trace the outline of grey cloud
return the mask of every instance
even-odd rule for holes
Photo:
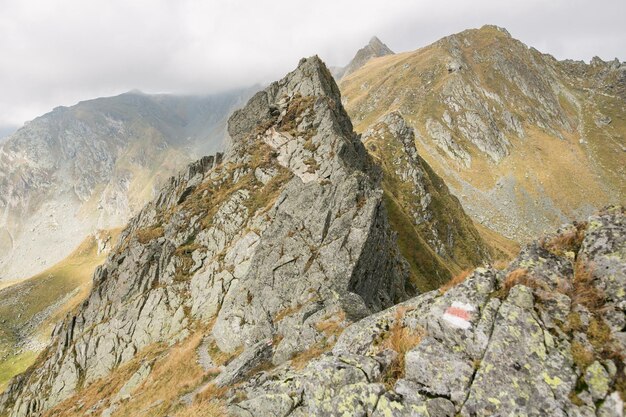
[[[114,0],[26,0],[16,1],[0,0],[0,124],[22,123],[59,105],[70,105],[80,100],[106,95],[113,95],[136,88],[148,92],[205,93],[271,81],[295,66],[299,58],[317,53],[330,64],[343,65],[375,33],[395,51],[414,50],[449,34],[488,23],[504,26],[517,38],[559,58],[589,59],[597,54],[604,59],[626,58],[626,28],[621,21],[626,14],[626,2],[618,0],[493,1],[489,0],[419,1],[398,0],[385,2],[368,0],[353,1],[235,0],[140,0],[136,1]]]

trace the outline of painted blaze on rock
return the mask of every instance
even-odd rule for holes
[[[451,306],[447,308],[443,315],[443,319],[447,322],[451,324],[452,326],[464,329],[468,329],[472,326],[471,322],[472,316],[472,312],[476,311],[472,305],[462,302],[454,301]]]

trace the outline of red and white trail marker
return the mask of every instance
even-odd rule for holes
[[[476,310],[472,305],[465,303],[454,301],[450,307],[448,307],[443,315],[443,319],[453,326],[458,328],[467,329],[471,328],[471,324],[472,312]]]

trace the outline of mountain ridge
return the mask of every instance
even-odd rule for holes
[[[358,132],[363,132],[388,112],[398,110],[415,130],[418,149],[436,173],[442,177],[475,221],[517,241],[525,241],[569,220],[590,214],[606,205],[623,203],[626,193],[624,189],[626,140],[624,136],[626,65],[614,61],[607,64],[596,59],[590,65],[568,61],[560,61],[525,45],[500,28],[485,26],[449,36],[416,51],[372,59],[363,67],[340,82],[344,103]],[[561,175],[565,171],[575,175]]]
[[[485,185],[460,174],[475,171],[487,185],[514,163],[525,148],[536,147],[540,162],[560,162],[550,173],[571,168],[571,161],[559,157],[584,150],[599,160],[608,156],[592,154],[601,134],[611,151],[619,150],[621,118],[622,64],[597,62],[593,65],[557,63],[515,40],[504,29],[490,26],[453,35],[417,52],[372,59],[338,84],[319,57],[302,58],[294,70],[254,95],[228,118],[229,145],[225,152],[202,157],[171,177],[129,222],[103,265],[95,269],[91,294],[55,327],[50,345],[24,374],[15,377],[0,398],[0,417],[139,416],[333,416],[337,415],[442,417],[488,415],[622,416],[626,397],[626,214],[622,206],[608,206],[583,221],[563,225],[555,232],[532,241],[505,267],[497,245],[487,243],[460,203],[459,184]],[[610,174],[620,179],[619,154],[600,181],[611,190]],[[515,212],[518,202],[491,193],[492,202]],[[405,70],[416,84],[396,86],[393,72]],[[524,194],[522,178],[511,175],[513,182],[500,185]],[[575,103],[595,111],[577,113]],[[581,113],[589,116],[585,123],[575,120]],[[576,91],[570,80],[585,84]],[[585,175],[574,178],[584,186]]]

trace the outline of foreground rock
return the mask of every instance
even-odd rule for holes
[[[417,297],[355,323],[344,331],[331,353],[309,363],[304,370],[270,374],[259,384],[251,383],[243,388],[246,400],[230,406],[231,413],[240,416],[270,415],[363,416],[546,416],[623,416],[626,381],[624,364],[626,327],[626,220],[623,209],[615,208],[591,218],[584,225],[570,226],[551,238],[531,245],[504,271],[479,268],[462,283],[446,292],[434,291]]]

